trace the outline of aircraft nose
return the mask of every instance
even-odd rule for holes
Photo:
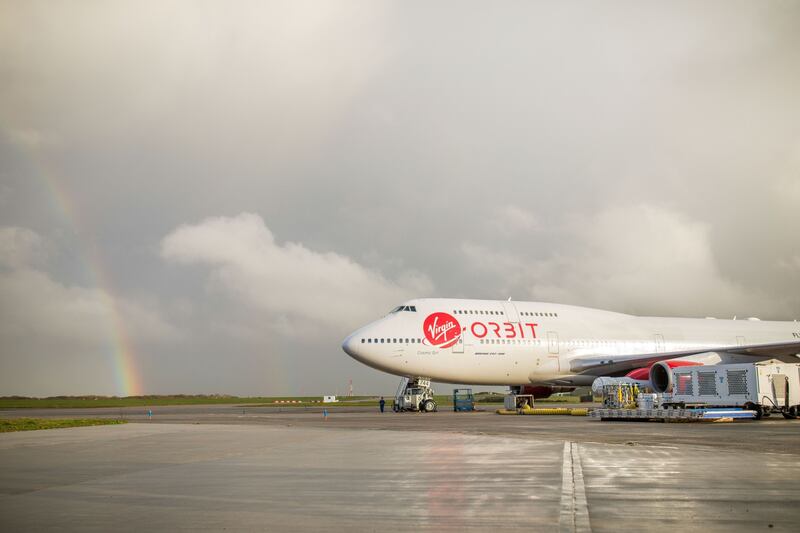
[[[342,350],[351,357],[364,364],[371,365],[371,361],[370,360],[372,357],[368,350],[362,345],[362,339],[360,333],[364,332],[360,330],[349,335],[342,343]]]
[[[378,334],[371,329],[371,326],[366,326],[348,335],[342,342],[342,350],[351,357],[359,362],[382,371],[393,373],[398,371],[393,359],[387,359],[387,354],[382,352],[379,347],[384,345],[376,345],[375,342],[371,343],[364,342],[376,335]]]
[[[356,342],[353,333],[343,340],[342,347],[343,351],[352,357],[357,358],[356,353]]]

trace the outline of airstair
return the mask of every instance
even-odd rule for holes
[[[393,407],[394,412],[409,411],[416,411],[429,412],[436,411],[437,407],[434,398],[434,391],[430,386],[431,384],[430,379],[418,377],[411,378],[403,377],[396,392]]]
[[[394,400],[396,405],[402,396],[403,396],[410,380],[408,377],[402,377],[400,383],[397,388]]]

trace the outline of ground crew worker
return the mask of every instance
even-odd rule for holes
[[[380,412],[384,414],[385,404],[386,403],[383,397],[381,395],[379,402]]]

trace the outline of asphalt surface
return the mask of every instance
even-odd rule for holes
[[[376,408],[335,407],[325,419],[320,408],[217,406],[154,407],[152,420],[143,408],[31,410],[1,411],[0,416],[127,418],[131,424],[0,434],[0,529],[11,531],[44,530],[132,530],[403,531],[414,530],[609,531],[632,528],[638,531],[795,531],[800,523],[800,463],[798,452],[800,422],[780,419],[722,424],[698,423],[618,423],[566,416],[499,416],[490,412],[414,414],[378,413]]]
[[[481,406],[480,411],[472,413],[456,413],[442,409],[436,413],[379,413],[377,407],[358,407],[340,406],[328,408],[328,417],[323,417],[323,407],[284,407],[232,405],[152,406],[152,417],[148,417],[148,408],[40,409],[0,410],[0,417],[117,418],[134,422],[212,424],[268,425],[290,427],[308,427],[377,430],[455,432],[468,434],[505,436],[512,438],[620,444],[662,445],[666,443],[775,453],[800,454],[800,420],[791,421],[775,415],[761,421],[740,421],[725,424],[691,423],[604,422],[584,417],[548,416],[498,416],[494,412],[499,406]],[[536,407],[585,407],[597,404],[540,404]]]

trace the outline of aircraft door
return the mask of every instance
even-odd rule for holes
[[[548,339],[548,350],[550,354],[555,354],[555,355],[559,354],[559,341],[557,332],[551,331],[547,333]]]
[[[663,335],[659,334],[655,334],[654,336],[655,344],[655,352],[658,353],[664,353],[665,351],[665,347]]]
[[[559,340],[557,332],[551,331],[547,333],[548,343],[548,359],[554,362],[555,369],[559,372],[561,371],[561,362],[559,354]]]
[[[463,331],[462,329],[462,334],[460,338],[458,340],[454,346],[453,344],[452,351],[454,353],[464,353],[464,338],[466,334],[466,329],[465,327]]]
[[[515,305],[510,301],[502,302],[502,303],[506,317],[508,322],[514,323],[519,322],[519,315]]]

